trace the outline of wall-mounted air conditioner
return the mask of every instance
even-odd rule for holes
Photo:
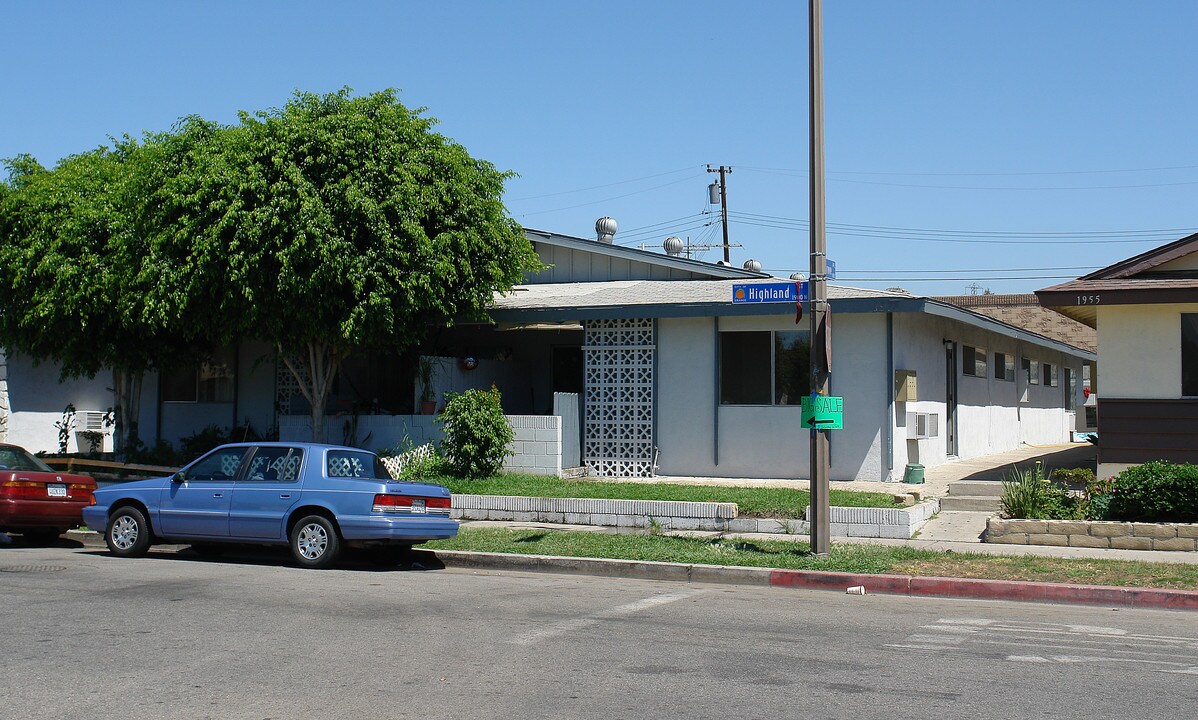
[[[906,423],[908,439],[923,439],[937,437],[938,435],[939,416],[934,413],[922,413],[914,412],[912,413],[907,413],[907,419]]]

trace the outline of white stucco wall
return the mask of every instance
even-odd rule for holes
[[[1132,398],[1181,399],[1181,313],[1198,313],[1198,304],[1152,305],[1112,305],[1097,307],[1098,339],[1101,356],[1102,382],[1098,392],[1102,398]]]
[[[709,318],[659,319],[657,339],[658,357],[657,431],[660,474],[762,478],[806,478],[809,473],[809,432],[802,427],[800,406],[718,406],[716,367],[717,342],[714,319]],[[845,397],[844,429],[831,432],[832,480],[883,480],[886,473],[881,435],[886,416],[885,314],[843,314],[833,320],[833,369],[829,394]],[[784,331],[807,330],[806,322],[796,327],[792,313],[777,316],[720,318],[719,331],[775,330]],[[718,465],[716,457],[716,415],[718,411]]]

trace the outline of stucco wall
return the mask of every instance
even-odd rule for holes
[[[1185,304],[1159,305],[1122,305],[1098,306],[1097,313],[1102,381],[1099,391],[1100,397],[1172,399],[1181,398],[1181,313],[1198,313],[1198,304]]]
[[[809,471],[809,432],[802,427],[800,406],[718,406],[715,322],[712,318],[660,319],[658,325],[658,382],[657,431],[660,474],[770,478],[808,477]],[[845,397],[844,429],[831,432],[831,478],[838,480],[883,480],[886,470],[882,452],[886,407],[885,315],[851,315],[837,315],[833,322],[833,370],[829,394]],[[806,322],[796,327],[792,313],[777,316],[720,318],[719,331],[775,330],[782,331],[807,330]],[[718,464],[716,456],[716,415],[718,411]]]

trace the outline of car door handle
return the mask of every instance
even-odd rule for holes
[[[223,493],[214,493],[213,496],[215,498],[219,498],[223,497]]]
[[[289,498],[291,497],[291,493],[283,493],[279,495],[281,496],[280,497],[284,499]]]

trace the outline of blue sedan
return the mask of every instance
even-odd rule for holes
[[[216,554],[224,543],[289,544],[295,560],[303,567],[322,568],[334,563],[344,545],[374,548],[379,559],[397,561],[413,544],[456,536],[459,524],[450,518],[451,497],[448,488],[432,484],[394,481],[377,455],[355,448],[315,444],[277,442],[230,444],[216,448],[171,476],[125,483],[95,490],[95,505],[84,509],[83,520],[91,529],[104,534],[108,549],[118,557],[143,556],[154,542],[189,543],[199,552]]]

